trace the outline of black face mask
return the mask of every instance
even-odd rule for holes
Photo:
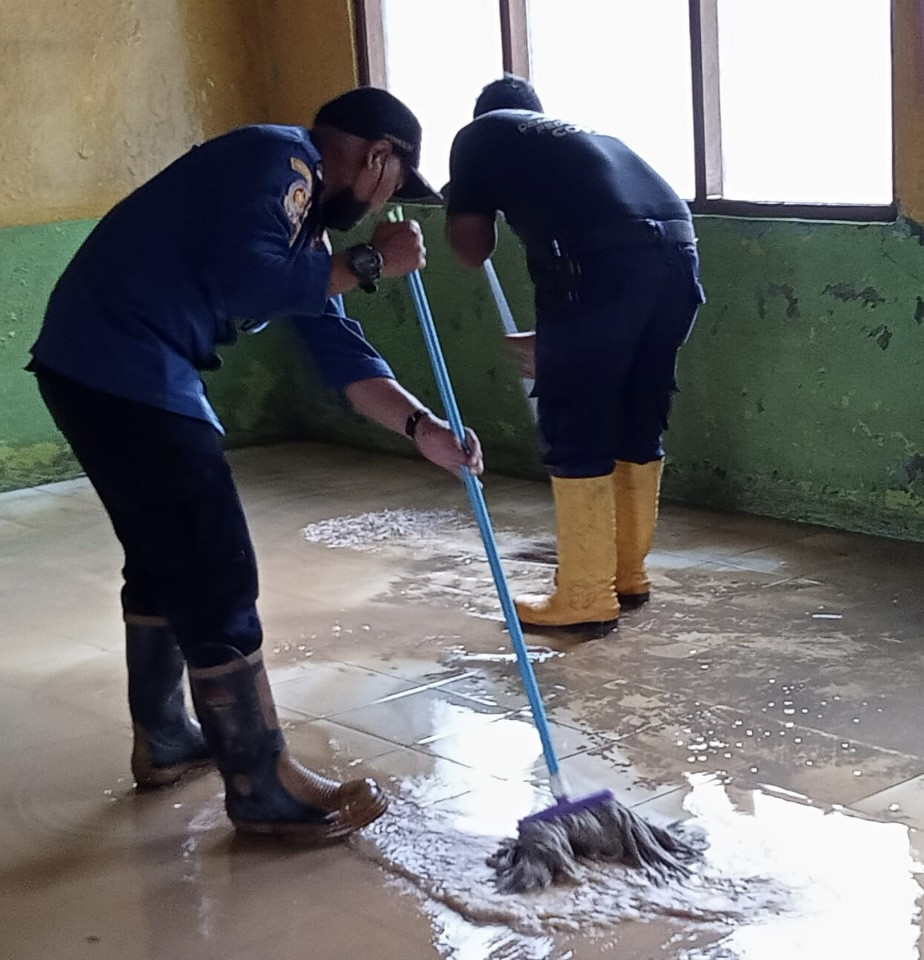
[[[348,231],[359,223],[370,211],[371,203],[358,200],[351,186],[347,186],[325,198],[322,202],[320,217],[322,225],[326,228],[342,231]]]

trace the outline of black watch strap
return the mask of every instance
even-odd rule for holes
[[[418,409],[407,418],[405,428],[405,432],[408,437],[415,439],[418,424],[429,412],[425,409]]]
[[[384,266],[384,259],[381,253],[369,243],[353,245],[347,249],[349,270],[358,278],[360,290],[370,293],[375,292]]]

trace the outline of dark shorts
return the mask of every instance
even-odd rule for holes
[[[243,511],[217,432],[209,423],[116,397],[84,386],[41,367],[35,371],[42,397],[101,499],[124,550],[122,605],[126,615],[166,617],[188,661],[201,667],[228,659],[228,646],[246,655],[260,647],[263,634],[256,610],[258,583],[255,555]]]

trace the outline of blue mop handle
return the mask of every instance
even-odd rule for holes
[[[518,666],[540,740],[556,798],[564,799],[566,794],[557,757],[552,743],[548,720],[517,615],[503,572],[495,539],[479,479],[471,474],[467,468],[461,468],[461,473],[477,522],[517,660]],[[440,395],[451,429],[461,444],[466,447],[466,434],[456,401],[419,271],[414,269],[407,278]],[[403,215],[398,207],[397,218],[403,220]]]

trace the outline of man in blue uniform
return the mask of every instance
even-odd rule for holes
[[[645,565],[655,530],[663,452],[661,441],[675,384],[676,354],[691,330],[702,296],[693,226],[688,208],[662,178],[622,142],[545,115],[530,83],[509,75],[485,88],[475,107],[475,120],[457,134],[451,150],[447,232],[454,252],[467,266],[479,266],[494,252],[498,211],[525,245],[529,272],[535,288],[536,329],[524,343],[536,384],[539,430],[556,503],[558,567],[553,595],[518,598],[518,615],[525,624],[554,627],[617,621],[621,610],[648,601],[650,584]]]
[[[465,453],[448,427],[399,385],[358,324],[345,316],[339,295],[358,286],[372,292],[381,277],[401,276],[423,265],[425,252],[417,223],[378,224],[369,242],[332,256],[324,230],[347,230],[393,197],[422,200],[434,194],[418,174],[421,127],[408,108],[385,91],[362,87],[323,105],[310,132],[300,127],[256,126],[242,128],[194,148],[110,210],[80,248],[53,290],[31,365],[45,402],[101,498],[125,553],[123,600],[134,745],[131,764],[139,787],[172,784],[192,768],[213,758],[225,780],[227,813],[239,830],[291,834],[322,844],[347,835],[383,813],[388,802],[373,780],[338,783],[308,769],[287,754],[261,656],[262,631],[256,608],[257,572],[251,539],[220,440],[221,426],[207,399],[199,372],[218,368],[215,349],[282,317],[293,324],[330,387],[341,392],[356,411],[393,430],[408,433],[423,456],[448,470],[482,470],[479,443],[472,434]],[[187,716],[181,684],[185,664],[201,728]]]

